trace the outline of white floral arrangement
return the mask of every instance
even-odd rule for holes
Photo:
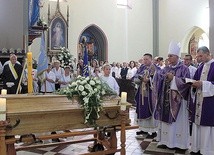
[[[57,56],[58,60],[60,61],[61,67],[70,66],[72,66],[73,58],[73,57],[68,49],[64,47],[62,47],[61,46],[60,51]]]
[[[98,77],[84,77],[79,75],[76,79],[75,81],[68,85],[68,87],[64,88],[59,90],[59,94],[62,94],[67,95],[68,99],[72,99],[72,97],[77,96],[79,97],[79,100],[82,108],[84,108],[84,116],[85,122],[83,123],[88,124],[94,126],[96,126],[96,120],[100,117],[99,113],[102,109],[102,96],[107,95],[116,95],[116,92],[111,89],[107,84],[102,82]]]

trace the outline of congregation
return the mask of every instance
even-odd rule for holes
[[[185,150],[190,149],[192,154],[204,154],[208,155],[214,154],[213,144],[214,134],[214,116],[212,115],[213,107],[213,93],[214,88],[213,83],[214,61],[208,48],[205,46],[198,48],[196,57],[194,61],[191,55],[187,54],[181,60],[180,55],[180,49],[174,41],[169,44],[168,57],[165,61],[162,56],[154,57],[149,53],[145,53],[142,58],[138,61],[123,62],[122,64],[113,62],[111,65],[106,61],[98,61],[94,59],[89,67],[89,75],[98,77],[105,82],[120,96],[120,88],[116,79],[123,79],[130,80],[135,84],[136,96],[135,94],[137,122],[139,126],[139,130],[136,134],[137,136],[147,133],[152,137],[156,137],[158,143],[157,147],[173,149],[172,148]],[[74,61],[73,66],[65,66],[63,69],[60,65],[60,61],[57,60],[48,64],[48,68],[42,75],[38,77],[36,67],[33,70],[33,77],[34,93],[52,93],[59,89],[68,86],[78,76],[83,74],[83,59],[76,63]],[[17,91],[18,84],[22,74],[22,70],[23,66],[17,61],[16,55],[12,54],[9,59],[1,68],[1,76],[3,80],[3,86],[11,94],[15,94]],[[25,70],[22,80],[22,93],[26,93],[24,88],[27,84],[27,70]]]

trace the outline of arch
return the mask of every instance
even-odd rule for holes
[[[105,34],[101,28],[94,24],[91,24],[84,29],[79,36],[78,43],[78,54],[77,52],[78,58],[81,51],[81,49],[79,49],[79,46],[82,40],[81,40],[83,36],[85,36],[87,40],[87,42],[93,43],[94,53],[93,58],[94,58],[98,60],[107,60],[108,58],[108,45],[107,38]]]
[[[193,36],[197,37],[198,39],[201,35],[202,37],[202,34],[206,34],[206,35],[208,39],[208,36],[205,31],[201,28],[196,26],[195,26],[191,28],[190,28],[184,37],[181,42],[181,49],[180,49],[183,54],[189,53],[189,44]]]

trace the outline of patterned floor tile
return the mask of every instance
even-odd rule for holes
[[[149,138],[148,139],[146,134],[142,135],[136,136],[136,131],[139,131],[136,129],[133,130],[128,130],[126,133],[126,155],[185,155],[189,155],[189,151],[170,149],[165,149],[157,148],[157,143],[155,139]],[[89,152],[88,151],[88,146],[94,142],[87,142],[85,143],[80,143],[76,144],[55,146],[53,147],[41,148],[33,149],[25,151],[19,151],[18,150],[17,155],[77,155],[85,153]],[[78,140],[87,138],[91,138],[94,136],[90,135],[87,135],[89,136],[84,136],[68,137],[68,138],[63,140],[63,141]],[[135,111],[133,108],[131,111],[130,109],[130,114],[132,121],[132,123],[134,123],[134,119]],[[117,132],[117,138],[119,139],[120,137],[120,132]],[[118,140],[117,146],[120,147],[121,143]],[[116,155],[120,155],[120,151],[114,154]],[[84,130],[90,130],[88,129],[81,129]],[[18,146],[22,144],[16,144]],[[77,131],[79,130],[74,130]]]

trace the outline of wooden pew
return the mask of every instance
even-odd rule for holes
[[[15,135],[23,135],[35,133],[43,133],[55,131],[62,131],[76,129],[89,128],[84,123],[83,110],[78,103],[78,99],[75,98],[69,101],[66,96],[60,95],[18,95],[6,95],[7,117],[7,121],[3,122],[2,120],[0,123],[0,155],[15,155],[17,150],[28,149],[33,147],[37,147],[40,145],[34,146],[33,145],[29,146],[16,148],[13,146],[17,139],[14,138]],[[97,124],[102,127],[111,125],[112,126],[117,126],[117,130],[121,130],[121,148],[118,149],[115,141],[117,141],[116,136],[109,138],[111,139],[110,143],[114,143],[114,145],[105,150],[100,154],[112,153],[120,151],[122,155],[125,154],[125,133],[126,127],[131,129],[129,115],[128,110],[131,105],[129,103],[126,111],[121,112],[118,103],[118,99],[111,99],[109,100],[105,100],[103,104],[104,110],[100,114],[101,118],[97,120]],[[47,135],[38,137],[40,140],[57,138],[62,137],[76,136],[86,134],[93,134],[94,138],[90,139],[91,141],[95,141],[99,140],[98,132],[93,129],[86,132],[75,132],[52,135]],[[78,140],[80,141],[67,142],[71,144],[81,142],[89,141],[88,139]],[[53,144],[45,145],[44,144],[40,147],[46,147],[50,145],[55,145],[57,144]],[[12,127],[15,123],[17,126],[13,128]],[[65,143],[58,143],[57,145],[63,144]]]

